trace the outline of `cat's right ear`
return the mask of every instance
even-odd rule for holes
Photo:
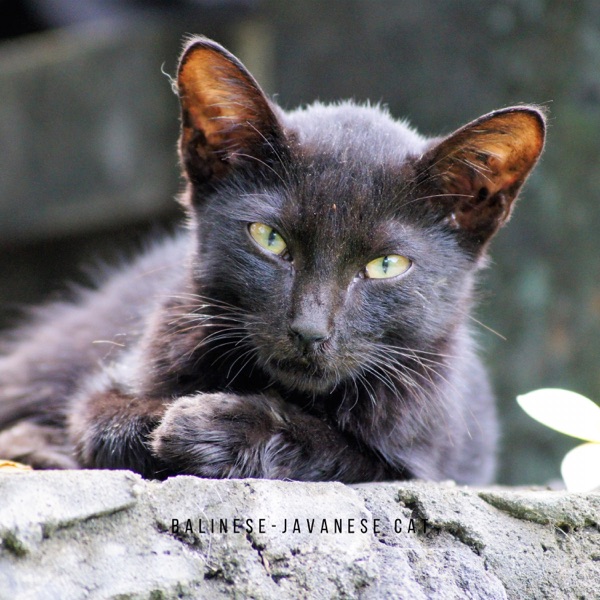
[[[245,67],[231,54],[217,43],[202,37],[196,37],[189,41],[183,52],[178,69],[177,88],[180,100],[182,126],[180,142],[180,154],[186,176],[195,185],[214,184],[226,177],[234,170],[250,164],[257,173],[281,156],[283,135],[281,127],[268,99]]]

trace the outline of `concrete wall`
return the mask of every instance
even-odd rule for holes
[[[597,599],[597,583],[600,578],[600,496],[531,490],[467,489],[445,484],[424,483],[347,485],[247,480],[214,481],[182,476],[160,482],[147,482],[128,472],[65,472],[0,473],[0,599],[37,598],[62,600],[93,599],[247,598],[266,599],[322,599],[339,598],[428,600]]]

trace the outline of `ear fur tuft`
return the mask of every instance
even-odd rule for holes
[[[446,213],[444,219],[453,227],[458,229],[474,243],[480,246],[489,240],[510,216],[513,204],[522,185],[537,161],[543,149],[545,136],[545,116],[541,110],[532,106],[518,106],[492,112],[468,124],[437,144],[425,154],[421,161],[425,181],[434,186],[439,197],[428,201]]]
[[[185,172],[193,183],[203,183],[224,178],[237,165],[253,158],[264,161],[267,148],[281,137],[281,128],[267,98],[254,79],[238,59],[214,41],[201,37],[194,37],[187,44],[183,51],[178,70],[177,85],[181,106],[182,129],[180,143],[180,152]]]

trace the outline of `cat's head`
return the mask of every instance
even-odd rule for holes
[[[441,351],[444,344],[463,323],[471,300],[472,279],[491,238],[509,217],[516,195],[541,153],[544,140],[544,116],[535,106],[512,107],[485,115],[443,139],[426,139],[378,108],[345,103],[332,106],[316,105],[287,114],[271,103],[241,63],[219,45],[203,38],[194,38],[185,48],[177,77],[182,110],[180,152],[188,189],[185,200],[197,233],[200,258],[195,276],[223,314],[222,324],[236,333],[242,362],[254,359],[271,377],[289,388],[322,393],[345,381],[410,377],[407,366]]]

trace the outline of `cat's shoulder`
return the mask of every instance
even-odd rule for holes
[[[139,317],[170,290],[177,288],[185,271],[184,265],[190,258],[190,237],[184,228],[174,233],[157,234],[143,241],[137,251],[125,252],[109,260],[97,260],[84,266],[85,283],[67,283],[61,290],[57,290],[47,302],[22,309],[21,325],[14,330],[12,335],[5,335],[1,348],[6,352],[30,333],[34,341],[40,334],[40,328],[51,330],[57,323],[63,327],[85,323],[85,327],[97,325],[97,329],[103,329],[102,320],[117,322]]]

